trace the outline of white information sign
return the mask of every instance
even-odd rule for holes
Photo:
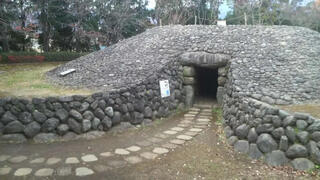
[[[160,82],[159,80],[160,88],[161,96],[162,98],[170,96],[170,94],[169,81],[167,80],[161,80]]]

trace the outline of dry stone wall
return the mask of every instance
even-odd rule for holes
[[[230,82],[227,82],[226,87],[227,91],[224,95],[223,100],[223,113],[225,128],[225,133],[228,139],[228,141],[237,151],[248,154],[251,158],[258,159],[263,158],[270,166],[290,165],[296,169],[302,170],[306,170],[314,168],[316,164],[320,164],[320,119],[315,118],[308,114],[302,113],[292,113],[285,111],[278,107],[249,97],[243,96],[242,94],[232,90]]]
[[[153,119],[168,116],[171,111],[184,108],[185,93],[182,86],[183,80],[182,76],[183,70],[181,65],[175,61],[167,65],[161,71],[135,87],[127,89],[120,89],[116,91],[95,93],[90,96],[78,96],[38,98],[34,98],[30,100],[18,98],[6,98],[0,99],[0,135],[1,142],[24,142],[28,138],[34,138],[35,141],[49,141],[54,140],[59,136],[67,136],[71,133],[81,134],[94,130],[104,131],[108,130],[112,127],[121,123],[129,123],[134,125],[144,123],[150,123]],[[159,80],[169,80],[171,95],[165,98],[161,98],[159,84]]]

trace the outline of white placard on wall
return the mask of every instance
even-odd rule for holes
[[[160,88],[161,96],[162,98],[170,96],[170,94],[169,81],[167,80],[161,80],[160,82],[159,80]]]

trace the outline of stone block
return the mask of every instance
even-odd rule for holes
[[[267,134],[262,134],[258,137],[257,144],[259,148],[262,152],[267,153],[277,149],[278,148],[278,144],[276,142],[272,137],[271,135]]]
[[[235,150],[239,152],[247,154],[249,151],[249,145],[248,141],[244,140],[238,140],[234,145]]]
[[[306,157],[308,156],[308,151],[306,147],[302,145],[298,144],[294,144],[290,146],[286,152],[287,157],[291,158],[295,158]]]
[[[286,165],[289,161],[290,160],[286,157],[285,153],[279,150],[275,150],[270,153],[266,154],[266,161],[268,165],[273,166],[281,166]]]
[[[195,71],[194,67],[190,66],[184,66],[183,69],[183,76],[188,77],[196,76],[195,75]]]

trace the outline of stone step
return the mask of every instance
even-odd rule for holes
[[[194,104],[193,106],[194,108],[207,109],[212,109],[213,105],[211,104]]]

